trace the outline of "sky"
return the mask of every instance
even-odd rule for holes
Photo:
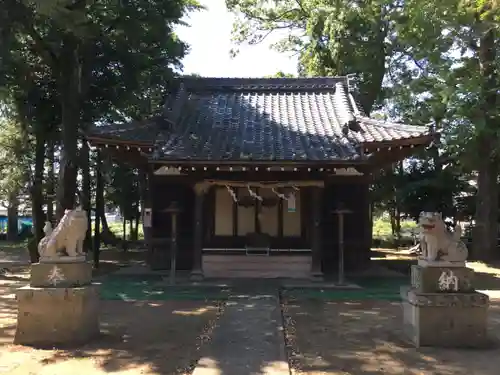
[[[266,42],[253,46],[238,46],[240,53],[234,58],[230,58],[230,50],[234,46],[231,40],[231,33],[234,16],[226,10],[225,0],[201,0],[200,3],[205,6],[207,10],[194,13],[184,20],[192,26],[188,27],[179,26],[176,31],[180,38],[191,46],[191,52],[183,59],[184,69],[183,74],[196,74],[209,77],[261,77],[274,74],[280,71],[287,73],[296,73],[297,62],[295,58],[270,50],[270,43]]]

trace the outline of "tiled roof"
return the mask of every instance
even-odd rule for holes
[[[273,161],[289,160],[316,161],[357,160],[361,157],[360,150],[363,144],[419,137],[429,133],[427,128],[383,122],[369,118],[361,110],[350,91],[346,76],[327,78],[282,78],[260,79],[218,78],[179,78],[165,103],[164,116],[170,126],[156,125],[154,159],[181,160],[250,160]],[[131,128],[128,135],[126,130],[114,135],[133,137]],[[153,127],[148,131],[150,138],[155,131]]]
[[[94,127],[88,137],[93,138],[98,138],[122,141],[132,143],[147,143],[152,144],[158,135],[159,123],[159,119],[158,117],[152,118],[145,121],[134,121],[126,123],[105,124],[99,125]]]

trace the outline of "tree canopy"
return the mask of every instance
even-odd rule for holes
[[[474,216],[476,227],[474,243],[485,259],[495,254],[498,234],[498,181],[500,156],[500,4],[494,0],[445,0],[438,2],[427,0],[226,0],[227,9],[237,16],[232,32],[235,44],[258,44],[275,34],[279,37],[273,48],[298,55],[297,76],[350,75],[364,111],[376,117],[435,128],[442,134],[426,150],[377,173],[371,187],[375,210],[389,211],[394,218],[416,217],[422,209],[438,210],[455,219]],[[90,208],[90,166],[94,161],[86,144],[81,142],[81,132],[92,124],[141,120],[157,112],[171,79],[182,70],[182,60],[190,48],[173,30],[189,12],[202,9],[195,0],[4,0],[0,16],[0,100],[6,111],[0,127],[0,166],[3,172],[0,182],[0,194],[7,202],[27,186],[35,209],[37,232],[41,230],[43,196],[54,185],[51,176],[57,168],[59,179],[57,199],[59,211],[74,206],[78,188],[84,206]],[[141,175],[131,167],[107,163],[104,172],[107,178],[107,197],[129,220],[137,216],[140,197]],[[291,76],[278,71],[273,77]],[[82,174],[81,185],[77,183],[77,173]],[[123,181],[134,181],[125,187]]]
[[[298,74],[303,76],[356,74],[361,103],[365,111],[379,117],[425,126],[431,125],[441,133],[440,143],[436,140],[427,151],[380,173],[371,191],[381,209],[396,211],[414,217],[423,209],[440,210],[451,216],[470,214],[470,205],[464,205],[465,197],[475,194],[476,248],[487,258],[496,251],[498,231],[498,164],[500,117],[499,89],[500,85],[500,5],[495,0],[448,0],[437,2],[426,0],[397,1],[375,0],[362,1],[352,0],[278,0],[271,2],[260,0],[226,0],[227,6],[237,17],[233,30],[233,38],[236,44],[254,44],[262,42],[273,33],[279,35],[279,41],[272,46],[280,51],[295,53],[299,56]],[[477,188],[469,183],[477,179]]]

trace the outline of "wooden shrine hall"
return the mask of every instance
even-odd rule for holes
[[[372,174],[430,144],[436,135],[430,128],[381,121],[370,118],[362,110],[347,77],[311,78],[206,78],[184,77],[174,80],[168,93],[161,114],[142,122],[96,126],[86,136],[91,144],[117,160],[133,164],[147,173],[148,191],[144,210],[145,238],[149,251],[149,264],[154,269],[170,269],[172,238],[172,219],[175,214],[175,228],[176,269],[191,271],[193,278],[216,277],[304,277],[321,278],[324,274],[337,272],[339,259],[347,271],[367,267],[370,261],[371,229],[369,186]],[[172,213],[173,204],[179,213]]]

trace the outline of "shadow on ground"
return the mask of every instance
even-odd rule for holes
[[[216,320],[219,310],[217,303],[202,301],[145,301],[135,302],[113,301],[103,301],[101,311],[101,336],[92,342],[77,349],[43,350],[32,349],[34,353],[16,370],[23,374],[29,373],[59,375],[94,375],[107,373],[126,374],[178,374],[188,370],[194,366],[199,358],[198,349],[209,336]],[[0,355],[3,363],[9,362],[9,355],[26,349],[26,347],[11,345],[15,331],[15,317],[13,322],[2,329],[0,333]],[[16,312],[13,304],[8,309],[2,305],[2,316]]]
[[[392,259],[382,256],[373,263],[400,273],[402,277],[390,278],[361,278],[356,281],[364,287],[364,291],[350,292],[348,298],[339,298],[340,294],[324,292],[325,299],[318,295],[304,295],[290,291],[283,293],[283,306],[287,346],[287,350],[293,367],[297,373],[311,375],[332,375],[340,373],[354,375],[396,374],[443,375],[496,375],[500,366],[500,349],[498,342],[500,335],[500,269],[493,264],[470,262],[467,266],[475,270],[475,287],[486,292],[490,297],[489,331],[492,341],[491,349],[484,350],[464,350],[429,348],[415,349],[405,338],[402,328],[403,317],[398,294],[400,285],[408,285],[410,281],[410,269],[412,264],[416,264],[416,258]],[[373,298],[368,298],[370,290]]]
[[[29,280],[29,268],[11,269],[0,276],[0,373],[12,375],[20,374],[55,375],[93,375],[109,373],[120,374],[177,374],[186,372],[195,365],[199,358],[199,348],[210,335],[221,309],[219,301],[200,298],[196,300],[132,301],[101,301],[101,336],[87,345],[74,349],[59,349],[43,350],[12,344],[15,333],[17,309],[14,290],[27,284]],[[95,275],[101,276],[134,262],[143,262],[144,253],[131,251],[127,255],[112,251],[103,252],[101,266]]]
[[[405,340],[402,328],[402,311],[399,303],[379,301],[358,301],[344,302],[301,300],[285,300],[284,305],[288,351],[293,366],[298,373],[312,375],[342,374],[359,375],[391,374],[450,375],[467,375],[472,374],[497,375],[500,364],[500,350],[496,341],[490,350],[463,350],[428,348],[416,349]],[[500,306],[496,303],[491,307],[490,332],[494,338],[498,338],[500,331]]]
[[[102,337],[94,342],[75,351],[60,351],[42,361],[48,372],[52,366],[54,375],[63,362],[74,362],[74,358],[88,358],[93,362],[89,366],[96,367],[104,372],[116,372],[133,369],[137,372],[167,374],[174,374],[184,369],[189,369],[198,359],[198,350],[203,341],[210,333],[218,311],[216,304],[196,301],[141,302],[103,301],[101,329]],[[83,374],[92,374],[90,367],[86,371],[78,370]]]

